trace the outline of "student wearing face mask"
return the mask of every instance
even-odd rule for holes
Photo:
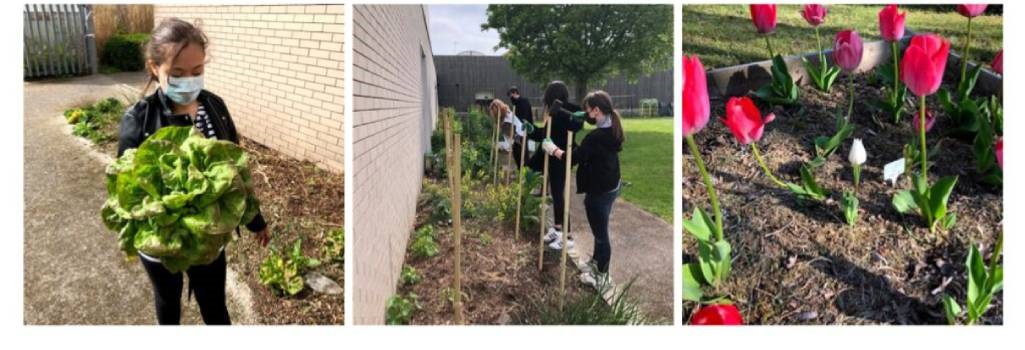
[[[611,246],[609,238],[609,221],[613,205],[620,191],[620,165],[618,155],[622,150],[625,137],[620,116],[613,107],[611,98],[606,92],[598,90],[589,94],[583,99],[582,104],[588,122],[597,128],[586,135],[579,146],[573,149],[572,164],[577,166],[576,180],[577,193],[585,193],[584,205],[589,226],[594,237],[594,248],[589,266],[589,273],[583,277],[584,282],[604,292],[612,283],[609,273],[609,265],[611,257]],[[558,159],[564,159],[565,151],[551,140],[545,140],[542,145],[543,152]]]
[[[239,136],[226,106],[221,98],[203,88],[203,77],[208,40],[203,32],[192,24],[176,18],[169,18],[160,22],[151,34],[150,41],[145,45],[146,65],[150,78],[144,91],[157,82],[156,92],[144,97],[125,113],[121,120],[118,153],[119,158],[127,149],[136,148],[148,137],[164,126],[193,126],[206,137],[238,143]],[[189,277],[189,294],[195,297],[205,324],[231,324],[225,301],[226,260],[223,250],[220,256],[210,264],[189,267],[185,272]],[[158,324],[180,324],[183,273],[171,273],[158,259],[139,252],[139,258],[149,277],[153,288]],[[268,226],[260,213],[253,220],[245,225],[255,236],[259,243],[266,246],[270,236]]]

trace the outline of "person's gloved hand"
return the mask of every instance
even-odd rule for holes
[[[524,122],[523,125],[523,130],[526,134],[530,134],[534,132],[536,128],[532,122]]]
[[[582,111],[578,111],[571,114],[571,117],[574,122],[580,122],[586,119],[587,115],[586,112]]]
[[[556,152],[560,151],[559,147],[554,144],[550,138],[546,138],[542,143],[542,147],[545,152],[550,155],[555,156]]]

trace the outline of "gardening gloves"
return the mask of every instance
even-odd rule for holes
[[[586,117],[586,113],[583,111],[571,112],[563,108],[563,101],[556,99],[552,104],[549,109],[549,115],[556,116],[554,115],[559,115],[560,112],[564,112],[569,115],[571,119],[575,122],[579,123],[583,121]]]
[[[554,156],[556,156],[556,153],[561,151],[559,147],[554,144],[550,138],[547,138],[543,141],[542,146],[543,150],[549,155]]]
[[[513,114],[510,112],[506,114],[506,116],[503,122],[511,124],[515,128],[515,132],[518,137],[522,137],[523,135],[528,134],[533,132],[535,128],[533,124],[524,122]]]

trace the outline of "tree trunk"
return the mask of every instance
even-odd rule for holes
[[[577,104],[582,104],[582,99],[586,96],[587,92],[587,86],[586,79],[578,79],[575,81],[576,99]]]

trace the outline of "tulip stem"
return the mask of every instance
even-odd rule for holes
[[[772,46],[771,41],[769,37],[769,34],[765,34],[764,36],[770,55],[770,60],[771,60],[775,57],[775,53]]]
[[[714,213],[714,219],[717,227],[716,234],[717,241],[724,241],[722,217],[719,201],[714,187],[706,168],[702,157],[694,140],[693,135],[687,135],[686,140],[689,146],[692,155],[694,156],[698,169],[702,176]]]
[[[893,101],[895,109],[894,116],[895,124],[899,124],[902,108],[901,108],[904,101],[899,100],[900,96],[899,92],[900,86],[899,69],[899,42],[896,40],[891,43],[891,48],[893,59],[894,74],[893,78],[894,82]]]
[[[972,17],[968,17],[967,32],[967,39],[965,43],[964,54],[961,58],[961,78],[960,82],[962,85],[965,83],[966,75],[967,64],[969,59],[970,53],[970,46],[972,35]]]
[[[854,190],[855,194],[859,193],[860,187],[860,185],[861,165],[853,165],[853,170]]]
[[[786,184],[773,175],[773,174],[767,166],[762,157],[758,147],[756,143],[752,141],[751,146],[754,154],[757,161],[762,168],[765,174],[777,185],[784,188],[788,187]]]
[[[827,64],[826,62],[820,35],[820,31],[818,26],[815,26],[816,35],[816,39],[818,44],[819,58],[821,68],[820,72],[824,74],[827,69]]]
[[[926,130],[926,96],[920,96],[919,121],[920,146],[921,148],[921,167],[923,179],[928,182],[927,168],[928,170],[927,159]]]
[[[849,72],[849,92],[850,96],[848,109],[847,112],[847,121],[850,122],[852,117],[854,101],[855,97],[855,76],[853,70]]]

